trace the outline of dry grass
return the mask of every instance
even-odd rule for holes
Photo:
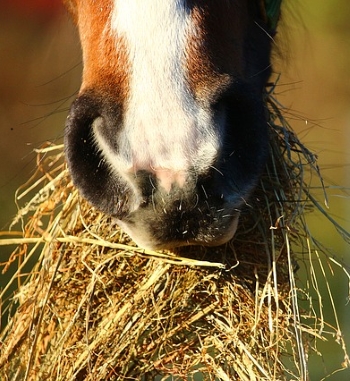
[[[315,156],[303,146],[284,120],[271,96],[266,101],[271,111],[271,159],[259,186],[245,208],[237,235],[229,244],[215,248],[192,247],[170,252],[149,252],[136,247],[111,219],[92,208],[81,198],[72,184],[65,164],[62,146],[49,144],[37,151],[37,172],[17,193],[16,199],[21,205],[13,225],[21,227],[21,232],[13,232],[0,240],[0,245],[15,245],[15,249],[4,269],[17,265],[17,271],[9,285],[18,282],[19,286],[10,303],[19,307],[0,335],[0,380],[7,380],[170,380],[308,380],[307,357],[318,340],[336,340],[344,351],[343,367],[349,367],[349,360],[338,322],[333,326],[324,321],[322,307],[317,308],[311,296],[312,289],[319,293],[320,283],[328,283],[326,274],[319,276],[314,271],[315,265],[342,266],[327,255],[322,259],[305,223],[305,213],[315,203],[304,173],[312,171],[319,175]],[[302,289],[298,286],[297,271],[300,261],[306,262],[313,281],[311,287]],[[24,273],[26,264],[34,259],[36,264],[29,274]],[[300,308],[300,299],[308,299],[308,308]],[[345,239],[350,236],[342,230]]]

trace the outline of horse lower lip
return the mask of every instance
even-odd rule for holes
[[[210,246],[218,246],[224,244],[233,238],[237,228],[239,216],[239,212],[229,215],[230,219],[229,222],[227,216],[222,217],[227,220],[225,225],[219,217],[214,223],[206,225],[204,220],[201,226],[193,231],[189,228],[176,231],[172,231],[173,227],[165,222],[154,218],[157,223],[154,223],[151,218],[143,218],[139,217],[136,211],[132,220],[117,220],[118,225],[130,236],[137,245],[146,249],[156,250],[169,249],[176,247],[193,245]]]

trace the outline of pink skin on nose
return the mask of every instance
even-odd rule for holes
[[[159,182],[159,185],[168,193],[170,193],[172,185],[175,184],[182,188],[185,184],[187,176],[186,177],[186,172],[182,170],[176,171],[170,169],[162,168],[152,168],[152,173],[154,173],[157,178]]]

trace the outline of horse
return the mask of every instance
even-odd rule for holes
[[[267,111],[264,101],[265,87],[271,72],[271,51],[275,26],[269,13],[276,4],[280,5],[281,1],[271,0],[63,0],[79,30],[83,60],[82,84],[76,100],[72,103],[66,123],[64,140],[67,163],[74,183],[84,198],[101,211],[113,217],[119,225],[139,246],[154,250],[190,245],[216,246],[228,242],[236,232],[240,213],[261,175],[268,156],[268,134]]]

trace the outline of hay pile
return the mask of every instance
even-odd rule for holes
[[[266,100],[271,112],[271,158],[261,182],[242,215],[238,233],[231,243],[217,248],[192,247],[170,252],[152,252],[137,248],[110,218],[96,211],[81,198],[72,184],[65,164],[62,146],[49,144],[37,151],[37,173],[17,192],[16,201],[23,204],[13,225],[22,226],[22,232],[0,240],[2,245],[17,245],[4,270],[16,263],[17,269],[11,283],[19,282],[20,286],[11,300],[12,306],[19,307],[1,334],[0,359],[0,380],[92,380],[285,380],[306,380],[308,376],[307,362],[308,352],[317,339],[325,339],[322,316],[317,316],[310,297],[308,310],[300,310],[298,299],[308,297],[308,290],[299,290],[296,283],[299,257],[316,259],[311,240],[303,214],[310,206],[309,188],[305,181],[305,171],[318,171],[315,157],[302,145],[283,119],[271,97]],[[350,366],[339,326],[327,326],[327,330],[334,333],[344,350],[344,367]],[[34,258],[36,263],[30,274],[25,274],[25,265]]]

